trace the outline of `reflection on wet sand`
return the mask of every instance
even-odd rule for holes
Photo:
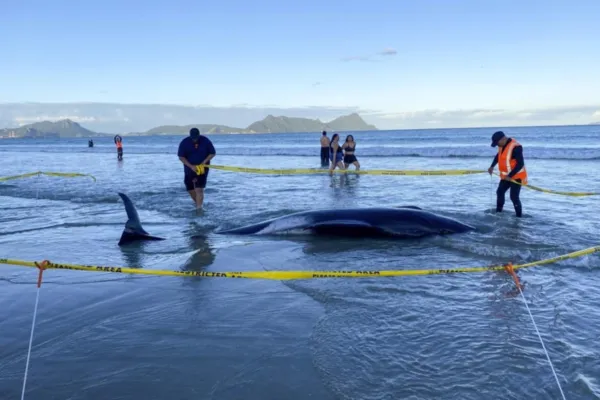
[[[216,258],[216,254],[210,245],[206,237],[198,235],[189,238],[190,247],[196,251],[193,254],[185,263],[181,268],[184,271],[201,271],[213,264]]]
[[[133,246],[124,247],[118,246],[121,252],[125,261],[125,267],[132,268],[142,268],[141,254],[142,254],[141,250],[145,243],[141,242],[136,244]]]
[[[360,175],[358,174],[340,173],[342,174],[334,175],[331,178],[331,183],[330,187],[337,187],[341,188],[344,187],[350,189],[355,189],[360,179]]]

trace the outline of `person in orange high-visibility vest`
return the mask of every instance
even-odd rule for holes
[[[521,144],[513,138],[509,138],[501,131],[497,131],[492,136],[491,148],[498,146],[498,152],[493,161],[488,171],[491,175],[497,163],[498,165],[500,180],[497,191],[497,203],[496,212],[502,212],[505,201],[505,194],[510,188],[510,198],[513,203],[517,218],[522,216],[522,205],[519,197],[521,188],[521,185],[510,181],[513,180],[524,185],[527,185],[527,172],[525,166],[523,155],[523,148]]]
[[[117,148],[117,152],[118,160],[122,160],[123,158],[123,152],[122,139],[120,135],[116,135],[114,138],[114,142],[115,142]]]

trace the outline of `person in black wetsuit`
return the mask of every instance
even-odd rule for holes
[[[356,147],[356,143],[352,135],[347,135],[345,142],[342,147],[344,151],[344,163],[346,170],[351,163],[355,166],[356,170],[360,170],[360,164],[357,159],[354,153]]]
[[[524,162],[522,145],[513,138],[506,137],[502,131],[498,131],[493,134],[491,146],[494,147],[498,146],[498,153],[493,160],[491,165],[488,170],[491,175],[495,166],[498,165],[500,176],[500,180],[497,191],[497,205],[496,212],[502,212],[505,201],[505,194],[510,188],[510,198],[514,206],[515,212],[517,217],[522,217],[522,205],[519,197],[521,186],[527,184],[527,173]]]

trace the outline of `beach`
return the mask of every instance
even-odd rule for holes
[[[51,269],[43,273],[25,399],[385,399],[560,399],[560,392],[529,315],[510,275],[503,272],[284,281],[148,276]],[[436,269],[526,263],[600,245],[599,196],[572,197],[521,189],[524,217],[517,219],[507,192],[503,214],[492,213],[498,178],[487,173],[461,176],[267,175],[210,170],[203,212],[198,216],[183,184],[183,167],[177,157],[177,146],[183,136],[123,137],[124,160],[118,163],[113,138],[94,138],[94,148],[87,148],[87,139],[9,139],[0,141],[0,177],[40,171],[91,173],[97,179],[42,176],[0,182],[0,258],[165,270],[216,271]],[[600,258],[597,254],[518,271],[525,296],[567,399],[600,399]],[[214,232],[300,211],[315,209],[412,205],[463,221],[478,228],[474,232],[412,240],[324,239],[305,235],[232,237]],[[415,170],[462,169],[487,170],[496,152],[489,144],[493,128],[352,132],[361,169]],[[504,128],[522,144],[530,184],[544,188],[572,192],[600,192],[600,126],[593,126]],[[37,270],[0,264],[0,399],[20,399],[36,295]],[[209,135],[217,150],[213,164],[262,168],[319,168],[319,132],[312,134]],[[145,230],[168,240],[133,244],[122,248],[116,246],[127,218],[118,192],[126,193],[136,205]]]

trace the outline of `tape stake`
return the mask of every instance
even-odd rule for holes
[[[43,261],[39,263],[35,262],[35,264],[37,267],[39,271],[37,285],[38,288],[40,288],[42,283],[43,274],[44,270],[48,268],[49,262],[46,260]]]
[[[512,263],[507,263],[509,264],[505,265],[505,269],[511,276],[517,287],[517,289],[522,290],[523,287],[522,286],[519,279],[514,270]]]

